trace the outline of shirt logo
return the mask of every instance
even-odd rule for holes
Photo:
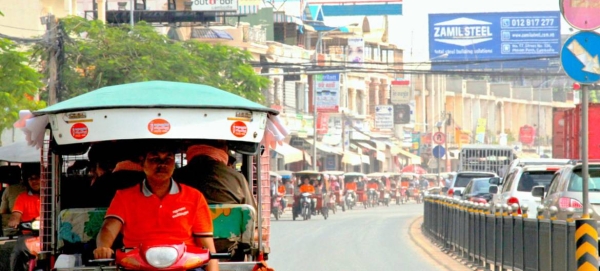
[[[187,207],[184,207],[177,209],[173,211],[173,215],[172,218],[175,218],[189,214],[189,211],[185,208]]]

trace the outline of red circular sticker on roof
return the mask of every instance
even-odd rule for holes
[[[152,119],[148,124],[148,129],[152,134],[159,135],[163,135],[169,132],[170,128],[171,128],[170,124],[167,120],[161,119]]]
[[[87,136],[89,131],[87,126],[83,123],[74,123],[70,130],[71,134],[74,139],[80,140],[86,137]]]
[[[248,129],[245,123],[241,121],[235,121],[231,126],[231,132],[234,136],[239,137],[243,137],[247,134],[248,130]]]

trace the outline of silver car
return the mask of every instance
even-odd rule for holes
[[[549,207],[555,206],[558,210],[557,219],[566,219],[568,214],[567,209],[571,207],[575,210],[574,218],[578,218],[583,214],[582,185],[583,187],[582,171],[582,167],[581,163],[577,163],[568,165],[555,173],[548,188],[541,186],[534,187],[531,194],[538,197],[542,196],[542,204],[545,208],[544,215],[547,219],[550,215]],[[589,169],[589,190],[590,206],[587,207],[591,210],[590,214],[593,219],[600,220],[600,162],[590,162]]]
[[[460,198],[461,196],[453,194],[460,190],[462,196],[462,192],[472,179],[479,178],[483,178],[498,177],[498,175],[492,172],[458,172],[454,178],[446,194],[455,198]]]

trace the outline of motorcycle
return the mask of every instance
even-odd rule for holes
[[[88,262],[104,266],[108,265],[113,262],[117,262],[117,266],[129,270],[147,270],[151,271],[158,270],[186,270],[198,268],[207,264],[210,259],[230,259],[231,253],[210,253],[208,249],[187,245],[182,243],[173,245],[148,245],[142,244],[136,247],[122,248],[116,251],[116,259],[99,259],[91,260]]]
[[[383,190],[383,197],[381,201],[383,205],[387,206],[388,208],[389,206],[389,204],[391,200],[391,196],[389,191],[385,190]]]
[[[336,193],[332,193],[330,196],[329,200],[327,204],[328,208],[332,210],[333,214],[336,214],[337,207],[336,206],[336,202],[337,196],[336,198]]]
[[[273,200],[271,208],[271,212],[274,216],[277,221],[282,214],[283,212],[283,206],[281,206],[282,199],[282,195],[278,193],[277,193],[274,200]]]
[[[375,207],[377,204],[378,206],[378,197],[376,189],[372,188],[369,188],[368,191],[368,205],[371,207]]]
[[[352,209],[356,204],[356,195],[354,190],[347,190],[346,197],[345,196],[346,206],[347,206],[349,210],[353,210]]]
[[[301,196],[301,203],[300,201],[301,210],[300,214],[302,215],[303,219],[303,220],[307,220],[311,218],[312,212],[312,203],[313,199],[311,198],[312,194],[310,193],[302,193]]]
[[[8,237],[9,240],[15,239],[21,237],[25,235],[30,235],[34,238],[29,238],[25,240],[25,244],[27,248],[35,258],[29,260],[29,271],[38,270],[37,261],[37,255],[41,252],[40,245],[39,235],[40,223],[39,219],[32,221],[22,222],[15,228],[4,228],[3,231],[5,237]]]

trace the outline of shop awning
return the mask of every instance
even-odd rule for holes
[[[317,141],[316,148],[317,146],[317,149],[323,152],[328,153],[339,155],[343,155],[343,151],[338,147],[334,147],[328,146],[321,142]],[[312,145],[313,141],[311,140],[306,140],[306,141],[311,147],[312,149]]]
[[[362,164],[362,160],[361,155],[358,154],[354,152],[349,151],[345,151],[342,158],[342,163],[347,164],[349,164],[355,166],[360,165]]]
[[[293,147],[288,144],[284,143],[282,145],[278,145],[273,151],[283,156],[284,164],[294,163],[295,162],[302,161],[303,159],[303,151]]]
[[[356,142],[356,145],[376,152],[376,159],[382,162],[385,162],[385,153],[384,153],[377,148],[374,147],[367,143],[363,142]],[[385,144],[382,143],[384,148],[385,151]]]
[[[421,157],[404,150],[398,147],[392,147],[391,149],[391,153],[394,155],[400,155],[405,157],[409,159],[412,165],[413,164],[421,164]]]
[[[370,164],[370,157],[367,155],[361,155],[361,157],[362,163],[366,164]]]

